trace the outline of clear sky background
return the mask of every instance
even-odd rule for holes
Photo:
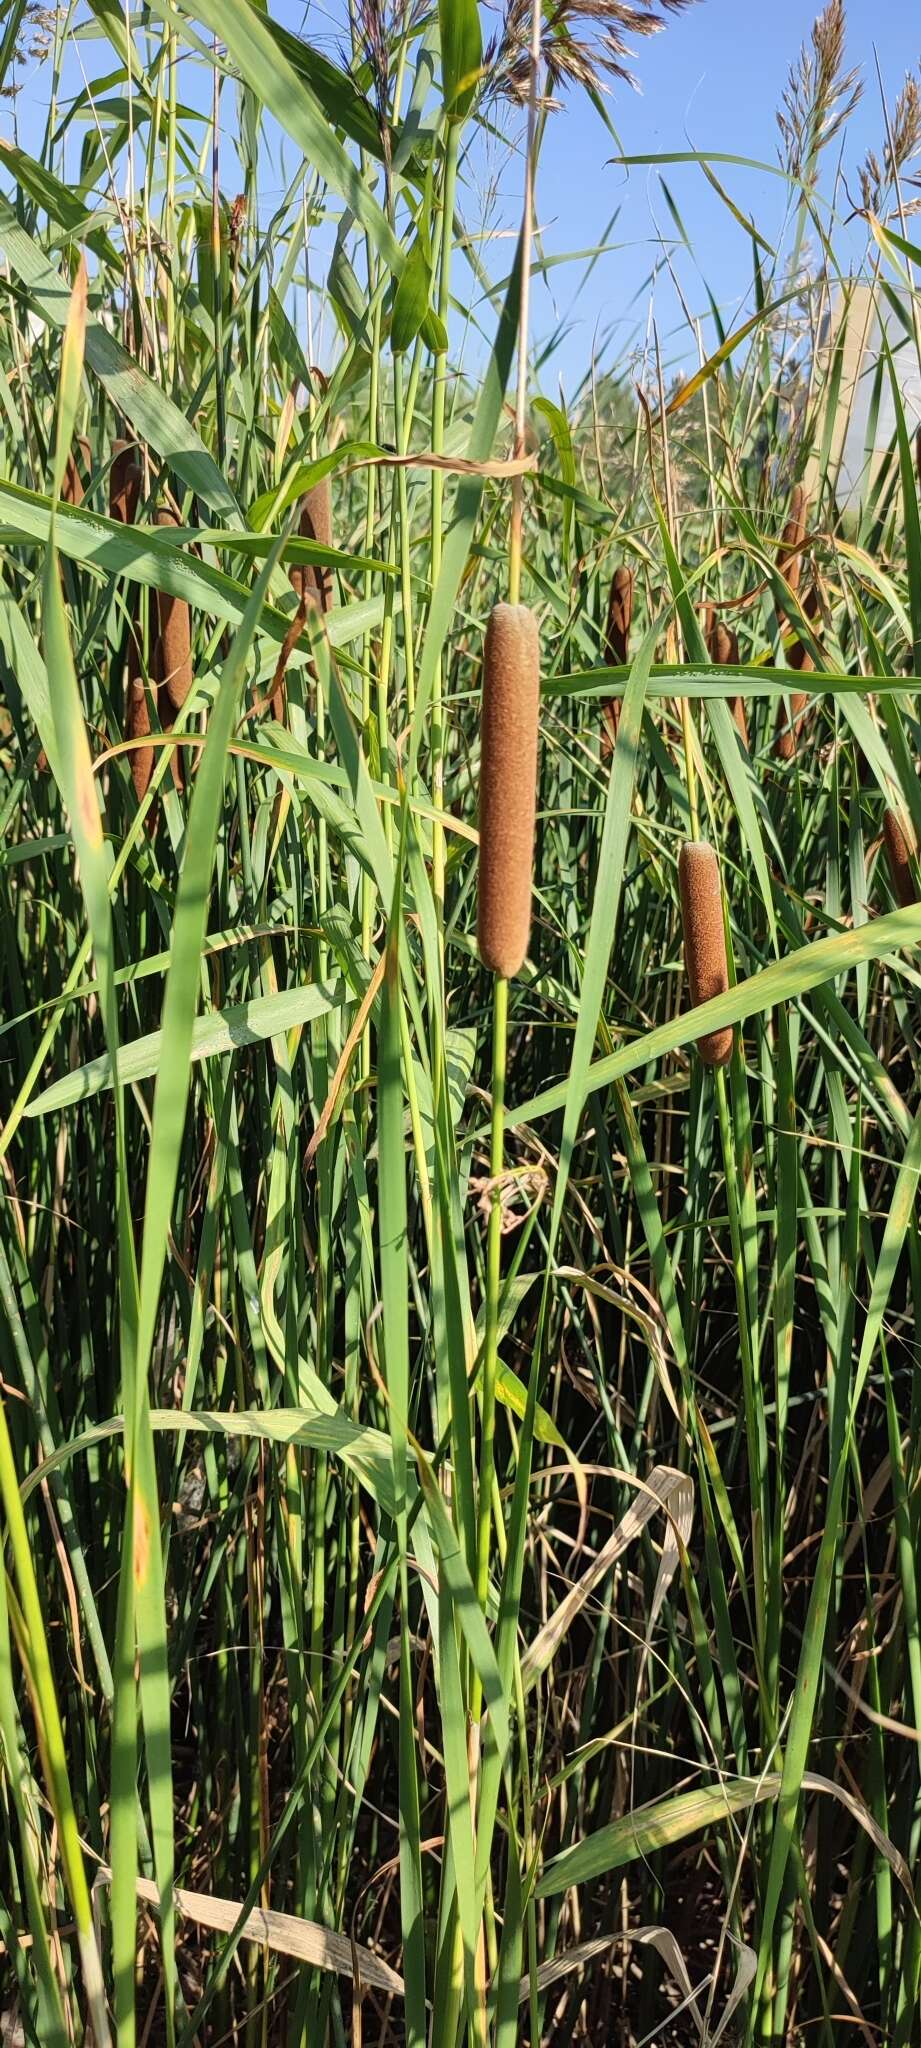
[[[710,288],[728,328],[751,307],[752,255],[750,239],[713,192],[698,165],[626,170],[611,161],[617,145],[583,93],[571,89],[550,122],[540,166],[537,211],[546,255],[610,245],[594,264],[559,264],[535,290],[533,331],[539,342],[556,335],[556,348],[540,372],[545,390],[574,396],[594,355],[602,366],[629,366],[655,318],[668,370],[688,367],[693,346],[677,285],[691,314],[706,319],[705,346],[714,344],[706,287]],[[817,0],[700,0],[658,36],[638,44],[635,65],[643,91],[615,84],[606,102],[624,154],[714,149],[778,164],[776,113],[787,77],[818,11]],[[859,268],[867,249],[866,224],[843,224],[859,193],[858,168],[869,146],[881,156],[885,131],[876,64],[891,106],[907,71],[921,62],[920,0],[848,0],[848,62],[862,70],[865,94],[848,127],[842,166],[849,190],[839,183],[836,245],[842,262]],[[506,272],[520,209],[522,116],[510,108],[503,117],[506,138],[475,150],[466,168],[460,203],[467,225],[506,233],[485,252],[493,276]],[[784,181],[767,173],[724,165],[716,168],[733,199],[773,244],[782,232],[790,196]],[[269,0],[274,16],[335,56],[346,45],[347,0]],[[34,64],[24,75],[14,115],[25,147],[36,147],[44,124],[49,68]],[[296,154],[268,124],[264,189],[268,205],[296,164]],[[233,189],[234,94],[225,90],[222,104],[227,190]],[[182,96],[204,106],[205,74],[195,65],[184,66]],[[101,44],[82,45],[89,77],[109,67]],[[665,177],[692,247],[681,248],[662,182]],[[826,188],[831,194],[839,145],[833,144],[827,155]],[[495,32],[499,9],[483,2],[484,34]],[[0,133],[11,133],[12,106],[0,107]],[[65,77],[76,87],[80,71],[70,63]],[[457,286],[467,292],[467,276],[458,265]],[[674,276],[663,258],[667,246]]]

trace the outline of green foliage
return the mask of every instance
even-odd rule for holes
[[[881,845],[887,808],[921,844],[921,509],[900,371],[917,322],[913,241],[873,214],[873,282],[836,295],[822,152],[854,97],[833,7],[787,94],[789,237],[769,240],[730,185],[739,160],[679,153],[708,183],[755,271],[751,309],[689,341],[685,381],[601,369],[564,397],[521,328],[522,278],[555,265],[523,226],[508,276],[491,282],[480,255],[476,151],[500,118],[491,84],[522,86],[522,25],[484,61],[478,6],[357,9],[350,62],[319,52],[257,0],[153,0],[143,19],[93,0],[79,35],[95,125],[76,181],[60,96],[41,155],[5,151],[0,312],[0,1531],[1,2020],[33,2042],[412,2043],[451,2048],[690,2038],[836,2042],[842,2013],[892,2048],[919,2038],[921,1314],[921,901],[901,903]],[[531,951],[519,977],[493,987],[476,960],[477,709],[484,624],[518,559],[514,503],[521,507],[521,592],[541,628],[542,739]],[[683,977],[677,853],[689,836],[720,851],[729,986],[692,1011]],[[854,490],[842,460],[850,411],[869,390],[869,440],[891,389],[896,431]],[[32,22],[61,87],[66,27],[14,5],[0,42],[11,79]],[[634,571],[631,658],[609,666],[611,574]],[[259,188],[271,120],[298,153],[271,213]],[[191,689],[174,701],[165,624],[188,608]],[[889,310],[883,360],[856,376],[852,338],[876,305]],[[109,502],[116,439],[136,440],[135,517]],[[218,135],[178,95],[193,60],[214,88]],[[510,407],[519,347],[528,365],[522,477]],[[456,358],[460,307],[485,336],[476,377]],[[705,1071],[694,1043],[731,1023],[732,1064]],[[809,500],[800,555],[780,541],[798,481]],[[714,617],[739,634],[739,667],[708,660]],[[808,693],[791,760],[775,749],[795,689]],[[582,60],[554,22],[560,81]],[[221,156],[233,93],[240,164]],[[891,143],[908,165],[909,93]]]

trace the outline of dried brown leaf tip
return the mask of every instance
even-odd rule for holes
[[[707,629],[707,646],[710,659],[714,664],[723,667],[740,665],[740,654],[738,637],[735,631],[713,615]],[[731,712],[744,746],[748,749],[749,741],[744,697],[737,695],[729,700]]]
[[[478,946],[485,967],[507,978],[517,973],[526,958],[530,936],[533,854],[536,809],[540,692],[540,653],[537,623],[531,611],[523,605],[498,604],[491,613],[485,638],[481,722],[479,821]]]
[[[686,969],[692,1002],[695,1007],[727,991],[729,986],[719,862],[712,847],[707,842],[691,841],[684,844],[679,855],[678,870]],[[728,1026],[703,1036],[697,1042],[697,1052],[703,1064],[714,1067],[722,1066],[730,1060],[733,1043],[733,1028]]]
[[[302,499],[299,522],[299,535],[330,549],[333,545],[332,502],[330,480],[328,476],[320,480]],[[333,577],[331,567],[320,564],[294,564],[289,571],[290,581],[302,602],[317,605],[322,612],[328,611],[332,601]]]
[[[622,564],[614,572],[610,588],[605,633],[605,662],[610,667],[623,667],[629,664],[630,637],[634,603],[635,579],[633,570]],[[605,732],[603,736],[602,752],[605,757],[611,753],[616,742],[621,712],[621,698],[610,698],[604,704]]]
[[[918,893],[912,868],[912,848],[904,824],[897,812],[891,808],[886,808],[883,821],[883,836],[893,892],[900,907],[906,908],[918,902]]]

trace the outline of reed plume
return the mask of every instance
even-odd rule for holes
[[[912,869],[912,849],[902,821],[897,812],[891,808],[886,808],[883,821],[883,836],[893,892],[900,906],[905,908],[918,902],[918,893]]]
[[[707,646],[711,661],[722,667],[739,665],[741,660],[737,633],[714,615],[711,619],[707,633]],[[729,700],[730,709],[744,746],[748,749],[749,740],[744,698],[739,694]]]
[[[507,979],[517,973],[526,958],[530,936],[533,852],[536,806],[540,684],[540,645],[536,620],[527,606],[499,603],[490,614],[485,640],[481,724],[478,904],[478,946],[484,966]]]
[[[605,633],[605,664],[612,667],[623,667],[629,665],[629,650],[634,601],[635,578],[633,570],[622,564],[614,571],[610,588]],[[602,746],[603,757],[609,755],[616,743],[621,713],[621,698],[606,699],[603,708],[606,728]]]
[[[691,841],[683,844],[679,857],[678,869],[686,968],[692,1003],[695,1007],[727,991],[729,986],[719,862],[713,849],[707,842]],[[713,1067],[723,1066],[730,1059],[733,1045],[733,1028],[728,1026],[703,1035],[697,1042],[697,1052],[703,1064]]]

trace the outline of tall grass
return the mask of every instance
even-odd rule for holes
[[[16,0],[0,33],[1,83],[15,86],[32,37],[42,37],[51,112],[41,153],[8,147],[0,206],[0,669],[2,673],[0,1206],[0,2014],[28,2042],[376,2044],[918,2041],[921,1802],[919,1085],[921,509],[901,371],[917,357],[917,85],[903,87],[863,181],[869,282],[890,336],[856,386],[844,363],[867,304],[838,261],[835,165],[857,89],[834,0],[794,64],[781,121],[782,237],[749,222],[731,167],[702,165],[755,267],[752,319],[679,339],[696,372],[673,382],[658,353],[636,406],[630,378],[592,374],[567,406],[545,394],[532,338],[542,144],[559,95],[587,110],[624,68],[624,29],[647,30],[678,9],[511,5],[486,50],[474,0],[353,8],[351,53],[335,61],[249,0],[36,14]],[[494,283],[477,231],[478,153],[499,128],[515,138],[525,202],[513,261]],[[871,427],[891,391],[897,430],[853,494],[843,466],[848,407],[868,390]],[[262,197],[281,125],[287,189]]]

